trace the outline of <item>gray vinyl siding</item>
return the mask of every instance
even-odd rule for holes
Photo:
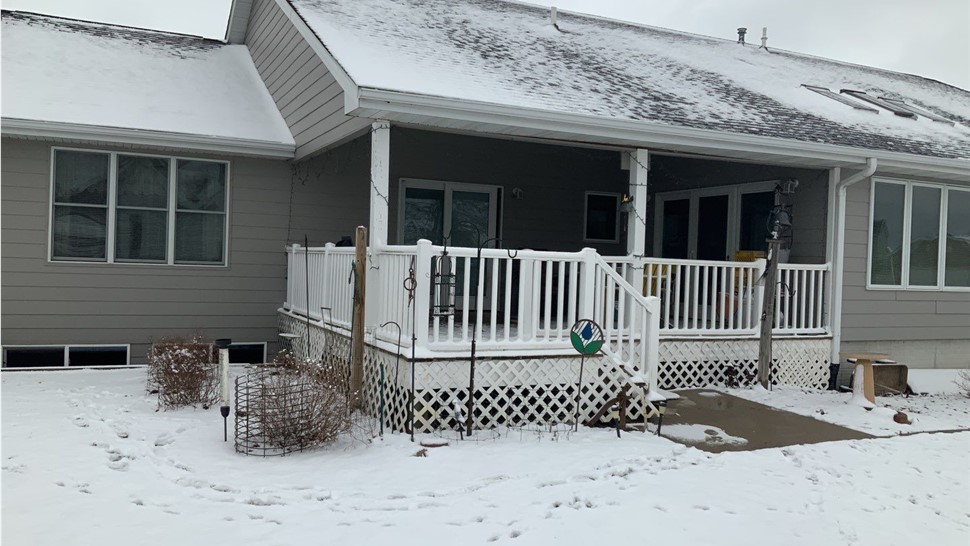
[[[268,342],[271,355],[277,348],[277,310],[285,296],[286,260],[284,250],[287,229],[291,167],[285,161],[253,158],[201,156],[230,161],[230,215],[228,267],[62,263],[48,261],[48,237],[51,142],[4,138],[2,142],[2,292],[3,296],[2,341],[4,345],[131,343],[131,362],[142,363],[151,341],[170,336],[184,336],[199,331],[213,338],[228,337],[241,342]],[[156,150],[140,150],[149,153],[163,153]]]
[[[846,198],[845,269],[843,281],[843,304],[842,349],[852,351],[864,350],[890,353],[894,358],[915,367],[966,367],[970,362],[970,298],[970,292],[914,290],[870,290],[866,288],[869,228],[870,180],[864,180],[848,188]]]
[[[230,16],[227,28],[226,36],[227,42],[235,44],[244,43],[247,31],[247,26],[252,7],[253,0],[232,0],[232,6],[230,12]]]
[[[314,51],[274,0],[254,0],[246,40],[255,65],[296,141],[296,157],[300,158],[353,135],[369,125],[371,120],[344,115],[344,91]]]
[[[540,144],[415,130],[395,127],[392,131],[390,149],[390,241],[398,243],[398,230],[400,179],[407,178],[500,186],[501,234],[505,247],[544,250],[576,251],[591,246],[605,255],[625,255],[626,249],[622,229],[619,243],[593,243],[583,241],[585,191],[597,191],[621,194],[628,191],[629,172],[621,169],[619,152]],[[512,199],[511,190],[517,187],[523,189],[523,199]]]

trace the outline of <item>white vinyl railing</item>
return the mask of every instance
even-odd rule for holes
[[[825,297],[828,289],[829,269],[827,264],[816,265],[790,264],[779,264],[778,283],[776,287],[776,310],[773,331],[777,334],[824,334],[828,332],[827,315],[825,307]]]
[[[723,262],[630,257],[602,258],[591,249],[578,252],[512,251],[484,248],[479,261],[477,249],[435,246],[424,240],[413,246],[387,246],[369,250],[367,269],[367,335],[396,344],[400,324],[402,345],[409,346],[413,335],[419,348],[438,353],[467,351],[473,337],[480,351],[568,351],[570,327],[580,318],[593,318],[603,327],[611,354],[641,370],[641,363],[634,363],[635,346],[646,336],[757,336],[762,308],[764,260],[752,262]],[[352,322],[354,249],[328,245],[311,249],[296,244],[288,248],[287,310],[349,330]],[[828,265],[783,264],[779,266],[774,334],[817,335],[828,333],[826,304]],[[442,286],[440,272],[453,275],[454,288]],[[454,303],[452,312],[435,312],[437,304]]]
[[[642,294],[660,297],[661,336],[727,335],[738,336],[758,336],[764,296],[762,275],[767,264],[764,259],[751,262],[728,262],[628,257],[610,257],[605,259],[620,275],[632,282],[642,280]],[[825,299],[829,267],[825,264],[780,264],[779,269],[773,330],[774,334],[817,335],[828,333]]]
[[[321,320],[334,325],[349,329],[352,321],[353,297],[353,284],[352,279],[355,248],[337,247],[328,243],[325,247],[309,248],[293,244],[288,250],[287,296],[284,308],[315,320]]]

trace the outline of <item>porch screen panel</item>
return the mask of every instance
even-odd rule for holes
[[[404,215],[402,239],[404,245],[413,245],[420,239],[426,239],[435,244],[442,244],[444,233],[444,190],[407,187],[405,191]]]
[[[909,263],[909,284],[917,286],[937,286],[938,280],[940,225],[940,207],[942,191],[938,188],[919,186],[913,186],[911,200],[910,254]]]
[[[80,259],[98,261],[106,261],[109,163],[111,155],[107,154],[64,150],[57,150],[54,159],[54,193],[52,237],[52,258],[57,259]]]
[[[945,275],[945,285],[952,287],[970,287],[970,191],[952,189],[948,190],[947,201]]]
[[[902,261],[905,191],[905,185],[888,183],[876,183],[873,200],[870,249],[871,247],[870,282],[875,285],[902,285]]]

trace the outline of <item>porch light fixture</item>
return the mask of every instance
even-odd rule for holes
[[[624,213],[629,213],[634,211],[634,196],[623,194],[620,201],[620,211]]]
[[[785,195],[790,195],[794,194],[796,190],[799,185],[798,179],[790,178],[779,183],[779,187],[778,188],[780,192]]]

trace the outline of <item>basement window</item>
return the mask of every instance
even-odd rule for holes
[[[58,367],[127,366],[129,362],[129,345],[69,345],[67,346],[8,346],[3,348],[3,368],[39,368]]]
[[[258,343],[232,343],[229,347],[229,362],[235,364],[261,364],[266,362],[266,342],[260,342]]]

